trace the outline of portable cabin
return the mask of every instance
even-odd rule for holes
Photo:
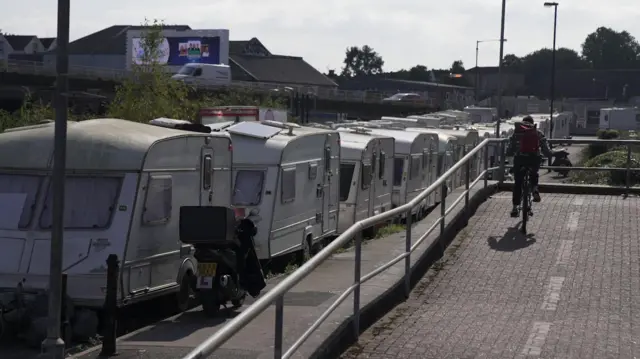
[[[572,137],[570,131],[571,129],[571,123],[573,116],[573,112],[565,112],[555,113],[553,116],[553,130],[551,136],[552,139],[564,139]],[[631,129],[632,130],[639,128],[640,122],[640,113],[637,109],[633,109],[632,114],[627,116],[623,123],[624,128],[620,128],[623,130]]]
[[[622,108],[619,107],[615,108],[604,108],[600,110],[600,115],[599,128],[604,129],[623,130],[623,131],[640,129],[640,110],[637,108]]]
[[[193,132],[116,119],[93,119],[69,124],[67,135],[63,252],[62,267],[67,276],[67,293],[76,309],[93,315],[97,324],[97,311],[104,306],[107,277],[106,260],[111,253],[117,255],[120,262],[118,305],[143,301],[157,296],[188,289],[196,267],[190,247],[179,242],[179,211],[181,206],[229,206],[232,162],[231,140],[228,135]],[[12,292],[20,282],[22,293],[46,293],[49,283],[51,232],[53,224],[52,204],[53,186],[51,175],[54,147],[54,125],[44,125],[0,133],[0,244],[0,291]],[[188,302],[188,292],[185,301],[180,305],[185,310]],[[88,324],[81,323],[85,337]],[[12,304],[3,302],[4,309]]]
[[[383,212],[391,208],[393,164],[394,154],[394,139],[388,136],[372,135],[370,130],[362,128],[354,128],[340,131],[341,156],[340,161],[340,207],[338,232],[342,233],[356,222]]]
[[[492,108],[471,106],[464,107],[464,111],[470,115],[470,122],[474,124],[477,123],[489,123],[494,122],[497,118],[497,112],[496,108]]]
[[[375,135],[388,136],[394,138],[395,142],[393,177],[393,186],[392,203],[394,207],[402,205],[413,199],[425,189],[428,187],[427,181],[430,165],[430,152],[432,136],[424,133],[409,132],[401,130],[371,128],[371,133]],[[419,214],[427,209],[429,202],[425,199],[424,203],[413,211],[412,214]],[[425,160],[426,153],[428,160]]]
[[[266,259],[302,250],[308,254],[316,250],[321,240],[336,234],[338,224],[339,192],[340,140],[337,131],[317,128],[304,128],[292,123],[264,122],[240,122],[226,129],[234,143],[232,204],[240,215],[254,222],[257,228],[255,243],[259,259]]]

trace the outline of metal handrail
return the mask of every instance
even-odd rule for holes
[[[402,260],[405,260],[404,288],[406,297],[410,291],[410,254],[439,226],[442,234],[445,230],[445,218],[464,198],[465,209],[468,213],[470,191],[480,180],[484,179],[484,189],[488,184],[488,174],[498,169],[498,182],[504,181],[505,169],[511,166],[506,165],[505,147],[507,139],[488,138],[480,143],[413,200],[394,209],[357,222],[317,254],[232,320],[189,353],[183,359],[205,358],[222,345],[275,302],[276,306],[274,359],[290,358],[293,354],[347,297],[353,293],[353,328],[356,338],[360,333],[360,286]],[[343,291],[339,296],[308,329],[294,343],[287,351],[283,353],[283,331],[284,295],[304,279],[339,249],[348,243],[355,237],[354,283]],[[407,217],[405,243],[405,251],[385,264],[362,276],[361,271],[362,230],[377,224],[381,224],[404,213]],[[412,242],[411,224],[412,220],[411,211],[425,198],[439,188],[441,189],[440,216],[435,222],[416,242]],[[626,170],[626,189],[629,190],[631,172],[640,170],[639,168],[631,168],[631,146],[640,146],[640,140],[607,140],[549,139],[549,143],[592,144],[627,145],[627,168],[609,168],[567,167],[567,169],[606,170]],[[465,191],[447,207],[446,198],[446,184],[449,178],[465,166]],[[482,170],[473,182],[470,181],[471,163],[482,150],[483,161]],[[499,146],[499,167],[489,167],[489,145]],[[551,167],[558,170],[563,167]]]
[[[332,89],[315,86],[257,82],[232,80],[231,87],[236,88],[249,88],[255,90],[262,90],[267,91],[280,90],[284,91],[288,88],[294,88],[302,92],[312,94],[320,99],[341,100],[351,102],[380,103],[383,98],[393,95],[393,93],[384,93],[369,91]],[[129,70],[122,70],[89,66],[73,65],[69,65],[69,73],[72,77],[75,76],[93,79],[100,77],[112,80],[120,80],[131,77],[133,72]],[[31,74],[46,74],[55,75],[56,71],[54,66],[46,66],[41,62],[25,60],[9,60],[0,66],[1,71],[3,66],[7,71],[12,70],[18,72],[23,72]],[[401,105],[418,107],[423,106],[434,106],[434,100],[429,97],[429,92],[423,92],[419,94],[425,98],[424,103],[401,103]],[[225,86],[215,85],[197,84],[197,88],[208,89],[218,89]]]
[[[287,277],[187,355],[183,359],[204,358],[221,346],[235,334],[268,308],[271,304],[276,303],[274,359],[289,358],[350,294],[354,293],[354,331],[359,337],[360,329],[359,321],[360,309],[360,288],[362,284],[403,259],[405,263],[404,285],[405,295],[410,295],[410,254],[439,226],[444,233],[446,215],[464,199],[466,209],[468,208],[470,189],[483,178],[485,188],[487,184],[487,174],[497,168],[488,168],[488,147],[490,143],[499,142],[503,148],[504,139],[486,139],[468,153],[415,198],[403,205],[357,222],[334,240],[330,244]],[[284,295],[310,274],[340,248],[355,238],[355,255],[354,284],[347,288],[306,332],[283,354],[283,327]],[[372,226],[382,224],[402,214],[406,215],[406,227],[405,252],[371,273],[361,276],[361,262],[362,230]],[[412,221],[411,211],[437,189],[441,189],[441,217],[414,244],[411,239]],[[465,166],[465,191],[447,208],[445,199],[447,194],[447,180]],[[470,180],[471,162],[476,160],[480,151],[483,151],[484,168],[472,183]]]

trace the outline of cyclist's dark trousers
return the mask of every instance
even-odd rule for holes
[[[534,187],[538,185],[539,176],[538,173],[540,165],[540,161],[539,156],[516,156],[514,159],[514,185],[512,198],[512,202],[514,206],[521,204],[523,173],[520,169],[524,166],[528,166],[531,170],[530,179],[530,184]]]

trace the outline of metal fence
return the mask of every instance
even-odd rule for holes
[[[406,297],[410,294],[411,255],[429,236],[433,231],[439,228],[441,236],[446,230],[445,217],[459,204],[464,200],[464,211],[469,214],[470,189],[483,180],[483,188],[488,187],[488,174],[497,170],[497,180],[502,183],[506,169],[510,167],[505,161],[506,139],[485,139],[461,159],[419,195],[408,203],[391,210],[357,222],[333,241],[329,245],[265,294],[182,359],[193,359],[207,357],[267,309],[271,304],[275,303],[275,330],[274,359],[290,358],[312,334],[330,315],[330,314],[353,293],[353,329],[356,339],[360,333],[360,291],[361,285],[388,269],[400,261],[404,261],[404,289]],[[304,279],[339,249],[348,244],[353,238],[355,247],[354,276],[353,284],[344,290],[320,317],[287,349],[283,348],[283,335],[284,295]],[[406,228],[405,251],[382,266],[365,275],[361,274],[362,231],[367,228],[385,223],[404,214],[407,219]],[[414,241],[412,231],[412,210],[437,189],[442,189],[439,207],[440,216],[432,226]],[[626,188],[629,189],[631,172],[640,170],[640,168],[632,168],[632,146],[640,147],[640,140],[562,140],[548,140],[553,143],[588,144],[603,144],[615,146],[627,146],[627,168],[552,167],[556,169],[564,169],[594,171],[626,171]],[[449,178],[456,175],[459,170],[465,174],[464,183],[465,189],[461,195],[454,199],[446,196],[447,192],[446,184]],[[499,149],[498,166],[489,168],[489,150],[494,146]],[[475,179],[470,178],[474,161],[481,164],[478,168],[479,173]]]
[[[289,84],[242,81],[232,81],[230,86],[234,88],[244,88],[259,91],[274,91],[285,92],[293,90],[307,94],[311,94],[321,99],[351,102],[381,103],[383,99],[394,94],[374,91],[348,91],[324,87]],[[121,81],[132,77],[132,71],[87,66],[69,65],[69,74],[70,78],[97,79]],[[55,66],[49,66],[41,62],[20,60],[10,60],[0,66],[0,70],[10,72],[48,76],[56,76]],[[428,92],[419,93],[425,100],[419,103],[396,103],[405,107],[416,107],[435,106],[435,101],[429,97]],[[199,83],[195,86],[204,89],[213,90],[222,88],[224,86]]]

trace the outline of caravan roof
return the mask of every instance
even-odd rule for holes
[[[67,156],[66,165],[68,169],[85,170],[116,171],[138,171],[142,169],[146,155],[150,147],[159,142],[172,138],[192,136],[213,136],[210,134],[184,131],[118,119],[105,118],[88,120],[75,123],[69,122],[67,137]],[[26,129],[21,131],[13,131],[0,134],[0,168],[31,169],[45,169],[49,167],[53,152],[54,132],[54,125]],[[162,159],[168,163],[183,163],[184,159],[171,157]],[[215,135],[214,136],[227,137],[226,135]],[[176,155],[181,154],[176,150]]]
[[[343,159],[362,159],[362,152],[370,143],[376,139],[385,138],[392,139],[392,137],[366,133],[355,133],[347,131],[340,131],[340,135],[341,155]]]
[[[302,139],[318,136],[323,137],[331,133],[336,133],[336,130],[331,130],[316,128],[307,128],[292,124],[283,124],[278,126],[255,122],[241,122],[227,128],[226,131],[230,134],[234,145],[234,163],[242,164],[261,165],[277,165],[281,164],[284,149],[290,145],[295,145],[301,148],[314,144],[302,144]]]
[[[377,135],[395,138],[395,152],[398,154],[410,154],[412,145],[418,137],[422,137],[422,134],[415,132],[408,132],[400,130],[382,129],[371,128],[371,133]],[[338,129],[342,133],[349,130],[343,129]]]
[[[442,152],[449,150],[448,146],[452,141],[456,141],[456,137],[450,135],[437,129],[425,128],[412,128],[409,133],[414,132],[418,132],[438,135],[439,143],[439,151]]]

